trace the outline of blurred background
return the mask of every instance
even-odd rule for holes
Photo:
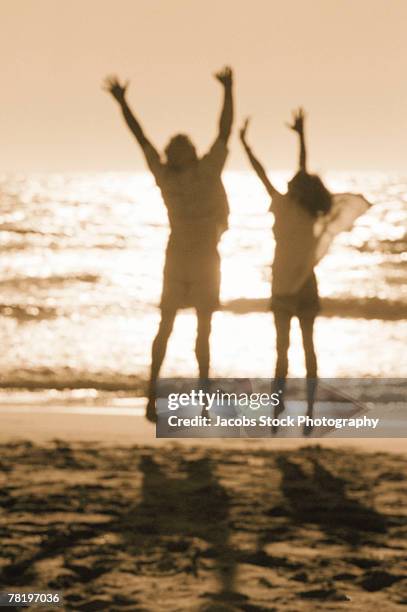
[[[374,205],[349,234],[341,236],[317,270],[324,309],[315,329],[321,376],[404,377],[407,300],[405,289],[407,219],[405,153],[407,130],[406,37],[407,5],[401,0],[351,2],[346,0],[285,1],[221,2],[94,0],[68,2],[3,0],[0,9],[4,33],[0,41],[0,62],[3,79],[0,120],[0,329],[1,337],[0,372],[2,389],[88,389],[83,395],[97,397],[104,393],[144,393],[151,343],[156,330],[164,251],[168,230],[166,213],[152,178],[145,171],[143,158],[111,98],[100,89],[103,77],[112,72],[131,80],[128,99],[151,140],[160,148],[175,131],[189,132],[202,154],[214,139],[222,94],[211,73],[230,62],[235,71],[236,122],[224,179],[231,205],[231,229],[222,239],[222,310],[215,314],[212,344],[214,376],[271,376],[274,365],[274,333],[267,302],[270,291],[270,266],[274,250],[267,196],[248,168],[236,136],[238,125],[248,113],[253,117],[249,140],[281,189],[296,168],[296,140],[283,125],[293,108],[301,104],[309,113],[307,132],[312,169],[321,173],[332,191],[361,191]],[[184,311],[178,316],[163,375],[194,375],[194,312]],[[294,325],[290,375],[301,376],[304,368],[298,327]]]

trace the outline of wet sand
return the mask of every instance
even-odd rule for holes
[[[377,606],[386,611],[406,609],[407,599],[406,581],[407,485],[406,456],[379,450],[404,441],[364,440],[368,453],[356,448],[360,440],[315,441],[287,440],[216,440],[171,442],[153,439],[154,428],[139,417],[36,412],[1,412],[0,419],[1,590],[26,588],[62,590],[66,610],[193,611],[235,611],[370,610]]]
[[[132,409],[124,410],[106,407],[42,406],[23,405],[10,407],[0,406],[0,442],[27,440],[36,443],[46,443],[58,438],[71,442],[81,441],[96,442],[104,444],[167,446],[171,441],[163,439],[155,439],[155,426],[146,421],[141,415],[144,411],[145,402],[141,397],[133,413]],[[278,449],[294,449],[300,446],[312,446],[316,444],[331,448],[340,448],[347,447],[368,452],[386,452],[403,454],[407,453],[407,446],[405,438],[353,438],[345,439],[325,437],[320,439],[288,438],[258,439],[178,439],[178,444],[185,446],[212,446],[224,448],[232,447]]]

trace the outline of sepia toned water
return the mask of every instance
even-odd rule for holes
[[[92,388],[99,392],[107,391],[143,393],[148,371],[150,348],[159,318],[158,305],[165,245],[168,234],[167,216],[152,178],[147,174],[102,174],[3,176],[0,181],[0,331],[1,335],[0,388]],[[406,285],[407,259],[407,179],[383,174],[331,174],[325,178],[331,190],[362,192],[375,205],[359,220],[351,232],[340,236],[316,270],[326,315],[317,320],[316,335],[320,376],[401,377],[406,375],[407,305]],[[270,292],[270,265],[273,257],[272,216],[267,212],[269,201],[257,179],[250,173],[228,172],[224,178],[231,205],[230,229],[221,240],[223,310],[215,313],[212,338],[212,373],[217,376],[271,376],[274,365],[274,332],[267,302]],[[192,376],[196,373],[193,349],[195,329],[194,312],[182,311],[178,316],[162,375]],[[304,368],[298,325],[293,323],[290,356],[290,376],[303,376]],[[273,174],[276,184],[283,188],[289,175]]]

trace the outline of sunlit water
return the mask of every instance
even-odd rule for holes
[[[150,175],[109,174],[89,175],[67,175],[2,177],[0,184],[0,223],[1,255],[0,280],[0,325],[2,341],[0,356],[1,387],[87,387],[116,390],[142,390],[147,376],[150,348],[158,324],[162,269],[168,228],[165,210]],[[406,373],[406,277],[407,179],[381,174],[331,175],[325,178],[332,190],[362,192],[375,204],[350,232],[339,237],[316,271],[327,316],[320,316],[316,328],[320,376],[364,376],[403,377]],[[219,376],[270,376],[275,362],[273,319],[266,306],[270,291],[270,267],[274,247],[271,230],[272,216],[267,213],[268,200],[259,182],[249,173],[226,173],[225,181],[231,204],[230,230],[224,235],[220,248],[222,256],[222,310],[215,314],[212,338],[213,374]],[[193,351],[195,328],[193,311],[179,313],[162,375],[195,375],[196,369]],[[304,368],[298,325],[294,323],[290,353],[290,375],[303,376]],[[275,175],[276,183],[283,187],[287,175]]]

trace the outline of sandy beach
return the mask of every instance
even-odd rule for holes
[[[398,612],[407,607],[407,361],[407,231],[406,112],[407,0],[220,1],[152,0],[0,1],[2,66],[0,197],[0,609],[89,612]],[[32,605],[17,598],[11,608],[6,594],[60,594],[60,605]]]
[[[406,458],[401,452],[403,440],[348,440],[315,441],[287,440],[181,440],[177,443],[154,439],[154,428],[141,417],[68,413],[2,408],[1,417],[1,590],[16,589],[59,590],[65,595],[65,610],[194,610],[209,611],[368,610],[379,605],[383,611],[403,610],[407,602],[406,580]]]

